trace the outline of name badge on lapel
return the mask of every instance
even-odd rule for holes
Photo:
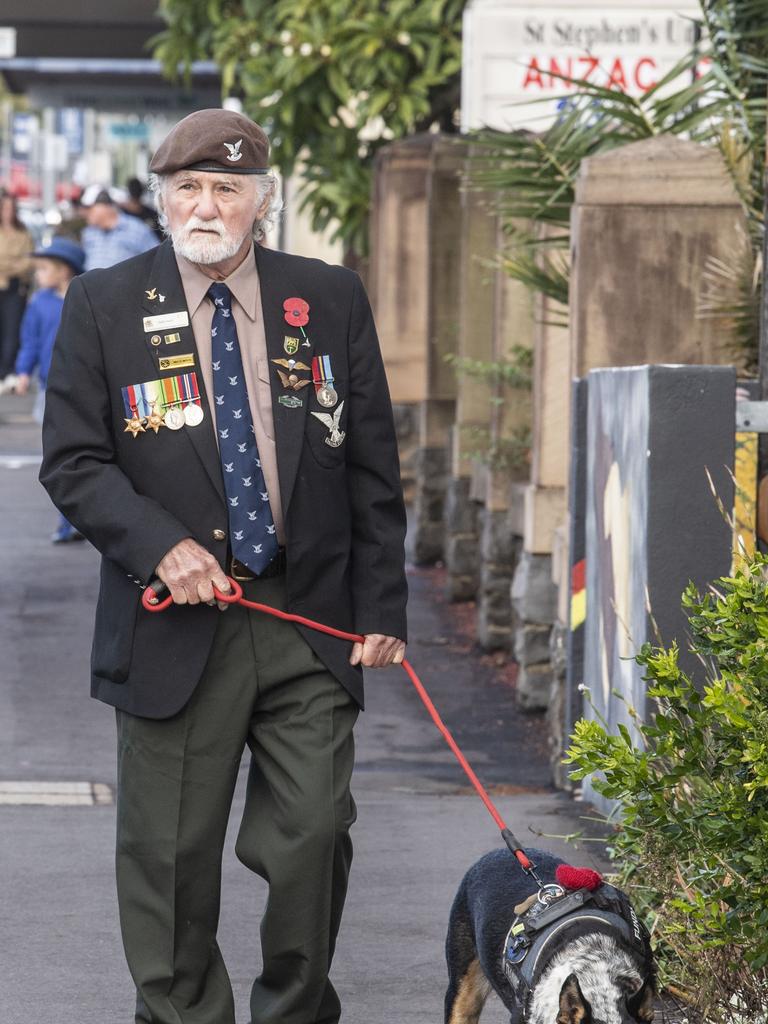
[[[163,370],[193,367],[195,364],[194,354],[189,353],[187,354],[159,358],[159,368]]]
[[[145,317],[143,319],[143,328],[145,332],[152,332],[170,330],[180,327],[185,327],[189,326],[189,313],[185,310],[177,312]]]

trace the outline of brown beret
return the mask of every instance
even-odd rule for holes
[[[148,170],[157,174],[169,174],[183,169],[244,174],[269,174],[269,141],[261,127],[244,115],[227,109],[214,108],[196,111],[184,118],[174,127],[154,154]]]

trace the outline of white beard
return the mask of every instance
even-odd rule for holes
[[[170,232],[175,251],[191,262],[204,265],[215,264],[231,258],[237,253],[247,236],[238,237],[231,235],[219,219],[205,221],[193,216],[181,228]],[[197,227],[216,234],[192,234]]]

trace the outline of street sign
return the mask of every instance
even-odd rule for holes
[[[5,59],[13,59],[16,55],[16,29],[12,27],[0,27],[0,58]]]
[[[82,154],[84,146],[85,116],[83,109],[74,107],[66,107],[56,110],[56,133],[66,138],[68,154],[74,156]]]
[[[464,16],[462,86],[462,131],[488,126],[502,130],[525,126],[539,131],[552,121],[568,95],[579,88],[563,79],[583,80],[638,96],[649,90],[696,46],[696,19],[701,20],[700,6],[685,1],[679,6],[669,0],[648,0],[640,6],[635,0],[558,0],[533,4],[528,0],[470,0]]]
[[[13,113],[11,130],[12,140],[12,160],[27,161],[31,159],[33,147],[39,128],[36,116],[30,113]]]
[[[149,136],[149,130],[148,125],[142,122],[112,122],[109,127],[111,136],[121,139],[144,141],[148,140]]]

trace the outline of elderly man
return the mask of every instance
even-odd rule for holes
[[[153,231],[142,221],[122,211],[117,204],[117,193],[95,184],[85,189],[81,198],[81,205],[84,209],[87,225],[82,231],[81,242],[86,254],[86,270],[111,267],[117,263],[144,252],[156,246],[158,241]]]
[[[154,252],[75,280],[69,291],[48,383],[42,480],[62,512],[104,555],[92,655],[92,693],[118,709],[117,881],[122,933],[137,996],[136,1021],[142,1024],[235,1024],[231,985],[216,941],[222,849],[238,767],[246,744],[251,752],[249,783],[235,852],[243,863],[270,883],[262,926],[263,971],[251,989],[251,1024],[330,1024],[339,1020],[340,1002],[328,977],[350,867],[352,728],[362,701],[361,666],[380,667],[403,660],[405,634],[404,512],[390,402],[370,306],[354,272],[268,249],[258,243],[275,204],[266,137],[258,126],[235,112],[207,109],[178,123],[152,159],[156,191],[170,238]],[[366,636],[354,645],[237,607],[217,606],[213,588],[228,591],[227,574],[241,581],[247,597]],[[139,608],[140,590],[156,575],[167,584],[175,604],[160,615]]]

